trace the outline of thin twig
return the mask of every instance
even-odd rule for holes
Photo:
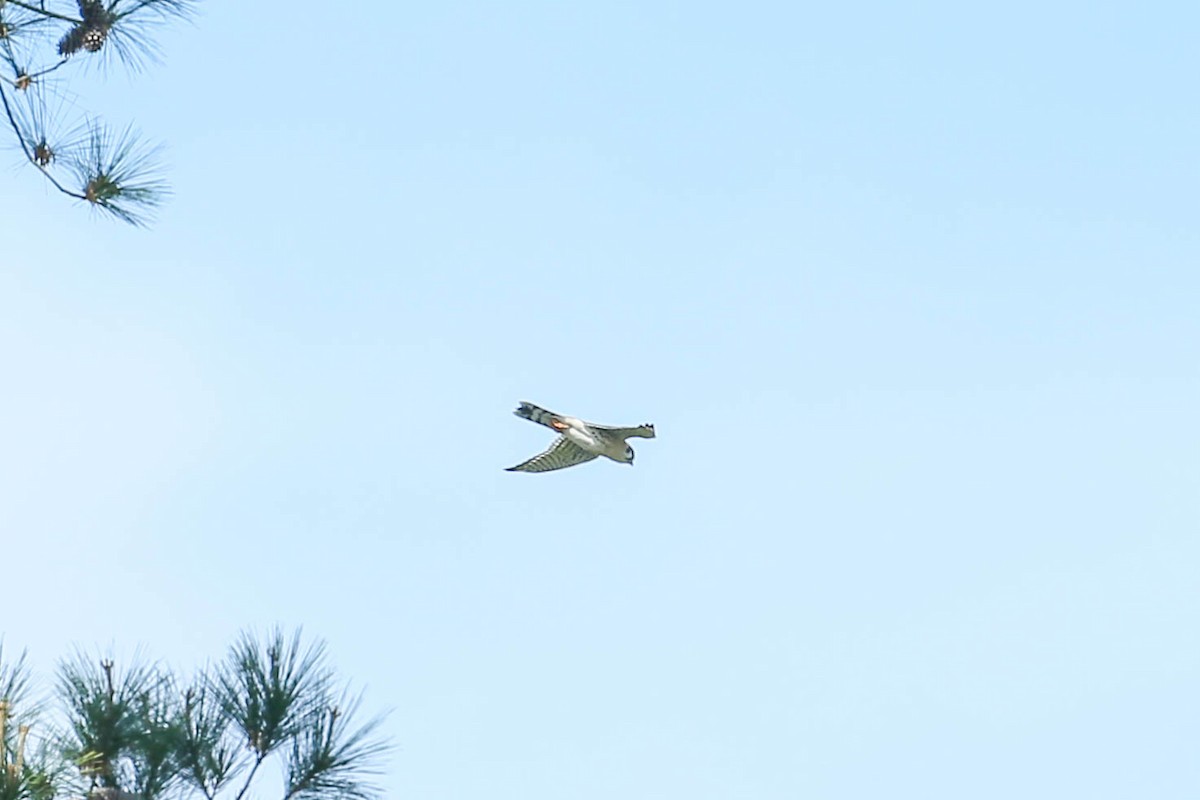
[[[52,66],[35,73],[30,74],[28,77],[32,80],[36,79],[53,72],[67,64],[69,59],[64,58],[56,64]]]
[[[181,16],[186,13],[186,3],[181,2],[172,8],[169,0],[142,0],[135,5],[127,10],[121,11],[117,13],[118,18],[124,18],[136,13],[142,9],[156,5],[165,5],[169,7],[160,13],[166,14],[173,11],[177,14]]]
[[[75,18],[44,9],[18,0],[7,0],[7,3],[27,10],[41,15],[45,17],[53,18],[77,24],[82,24],[83,20]]]
[[[52,66],[34,73],[18,75],[15,79],[0,74],[0,79],[11,85],[14,89],[21,90],[20,82],[23,78],[28,84],[38,79],[57,70],[68,63],[68,59],[65,58]]]
[[[246,782],[236,796],[234,800],[241,800],[249,788],[256,772],[266,758],[265,754],[260,754],[247,775]]]

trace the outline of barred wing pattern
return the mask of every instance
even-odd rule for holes
[[[583,463],[597,458],[597,454],[587,452],[572,442],[564,436],[559,438],[545,451],[520,464],[506,469],[506,471],[518,471],[538,473],[562,469]]]

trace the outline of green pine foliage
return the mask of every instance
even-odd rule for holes
[[[156,157],[158,149],[146,145],[131,127],[117,134],[90,116],[78,120],[72,93],[64,90],[64,83],[72,68],[91,63],[105,68],[115,62],[136,71],[159,58],[154,29],[165,22],[192,16],[200,0],[0,0],[0,113],[25,160],[59,191],[111,216],[134,225],[144,225],[169,193]]]
[[[24,656],[8,664],[0,650],[0,800],[156,800],[168,798],[204,798],[208,800],[246,800],[267,796],[261,768],[270,763],[284,776],[282,787],[269,789],[283,800],[370,800],[380,795],[371,781],[389,747],[379,732],[381,716],[358,723],[359,698],[349,695],[328,665],[323,644],[304,645],[298,632],[290,637],[277,630],[260,639],[246,633],[232,646],[225,660],[185,681],[161,665],[135,657],[129,665],[118,665],[112,658],[95,658],[80,652],[60,664],[52,695],[44,705],[35,704]]]

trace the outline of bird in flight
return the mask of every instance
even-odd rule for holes
[[[598,425],[576,418],[557,414],[527,402],[522,402],[514,412],[515,415],[550,428],[560,434],[547,450],[505,471],[544,472],[562,469],[590,461],[601,455],[617,462],[633,465],[634,451],[624,440],[632,437],[655,438],[655,429],[651,423],[635,427],[614,427]]]

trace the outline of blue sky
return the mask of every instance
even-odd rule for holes
[[[1189,4],[787,4],[358,3],[353,13],[323,4],[209,2],[197,22],[165,33],[166,65],[137,78],[75,84],[85,106],[165,140],[176,196],[148,233],[88,216],[20,169],[0,182],[0,521],[7,602],[1,625],[6,653],[25,647],[45,671],[73,646],[144,649],[185,670],[221,653],[241,628],[282,624],[328,640],[338,670],[366,690],[366,709],[394,709],[386,728],[398,747],[383,782],[389,796],[431,798],[1188,798],[1200,791],[1199,539],[1200,265],[1196,8]],[[519,399],[609,424],[656,423],[632,469],[606,462],[543,476],[501,471],[545,447],[549,433],[509,414]]]

